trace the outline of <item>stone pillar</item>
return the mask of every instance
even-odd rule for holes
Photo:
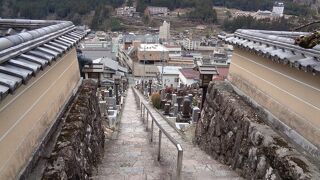
[[[198,107],[194,107],[192,111],[192,121],[195,123],[199,120],[200,116],[200,109]]]

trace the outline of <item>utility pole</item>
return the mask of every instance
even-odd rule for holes
[[[145,44],[144,46],[143,50],[144,48],[143,55],[144,67],[143,80],[143,84],[144,86],[145,79],[146,70],[145,69],[145,63],[146,59],[145,54],[146,53],[145,48]],[[144,89],[144,88],[143,86],[143,91]]]
[[[164,50],[162,50],[161,57],[160,56],[162,63],[162,68],[161,79],[161,83],[163,89],[164,87],[163,79],[164,67],[164,57],[163,56]]]

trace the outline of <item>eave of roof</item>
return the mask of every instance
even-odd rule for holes
[[[0,25],[4,24],[9,25],[11,23],[15,25],[25,26],[37,24],[40,28],[34,30],[28,31],[13,35],[0,38],[0,101],[6,97],[9,93],[13,93],[21,84],[26,84],[31,77],[37,75],[40,70],[43,70],[54,61],[59,60],[62,55],[68,51],[87,35],[87,31],[77,29],[72,22],[66,21],[53,21],[31,20],[18,20],[0,19]]]
[[[316,74],[320,73],[319,69],[320,63],[320,46],[317,46],[312,49],[305,49],[294,44],[294,38],[298,37],[302,35],[307,35],[310,33],[300,32],[272,31],[256,30],[248,30],[240,29],[230,36],[226,37],[225,41],[241,49],[249,51],[272,60],[276,62],[290,65],[292,67]]]

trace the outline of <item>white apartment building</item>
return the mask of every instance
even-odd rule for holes
[[[146,14],[153,15],[162,15],[166,16],[168,14],[169,10],[167,7],[160,7],[148,6],[145,11]]]
[[[162,41],[168,41],[170,38],[170,23],[169,23],[165,21],[164,21],[162,26],[160,26],[159,31],[159,39]]]
[[[184,38],[182,44],[183,48],[187,50],[193,50],[198,49],[199,45],[200,47],[201,41],[199,40],[192,39],[186,38]]]
[[[280,2],[275,2],[274,6],[273,7],[272,13],[275,15],[282,17],[284,12],[284,3]]]
[[[123,16],[132,17],[133,15],[136,11],[136,7],[132,7],[126,6],[125,7],[121,7],[116,9],[116,12],[118,16]]]

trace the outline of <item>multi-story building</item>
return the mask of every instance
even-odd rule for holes
[[[164,21],[162,26],[160,26],[159,31],[159,38],[161,42],[170,40],[170,23],[169,23],[165,21]]]
[[[274,4],[272,12],[274,15],[282,17],[284,12],[284,3],[282,2],[275,2],[275,4]]]
[[[160,44],[140,44],[140,47],[139,47],[137,52],[138,62],[142,64],[158,64],[163,62],[167,62],[169,59],[169,52],[167,49],[167,48]]]
[[[159,42],[159,35],[148,34],[144,35],[140,34],[128,33],[130,34],[124,34],[119,40],[121,44],[122,42],[124,46],[124,49],[128,50],[127,49],[131,46],[133,46],[133,42],[136,41],[140,41],[141,43],[150,44],[158,44]]]
[[[148,6],[145,11],[145,14],[153,16],[154,15],[161,15],[165,16],[168,15],[169,11],[170,10],[166,7],[162,7]]]
[[[177,66],[157,66],[158,70],[158,74],[160,75],[162,82],[163,87],[170,87],[177,88],[179,84],[179,76],[181,67]]]
[[[155,65],[160,65],[164,64],[164,65],[168,62],[169,58],[169,52],[163,45],[159,44],[141,44],[137,43],[134,45],[138,46],[137,49],[137,58],[134,62],[133,69],[133,74],[136,76],[156,76],[158,72],[157,66]]]
[[[121,7],[116,9],[116,14],[119,16],[124,16],[131,17],[135,14],[133,13],[136,13],[136,7],[132,7],[126,6],[125,7]]]
[[[183,68],[178,71],[180,71],[179,76],[179,83],[182,84],[189,86],[193,84],[198,83],[200,80],[200,76],[199,71],[194,70],[194,68]]]
[[[183,48],[187,50],[194,50],[198,49],[199,45],[200,47],[201,41],[197,39],[184,38],[182,44]]]
[[[0,43],[0,179],[19,179],[19,175],[27,169],[29,163],[36,158],[42,143],[48,139],[44,138],[50,133],[57,122],[57,118],[63,110],[69,100],[76,93],[80,80],[80,75],[79,68],[75,46],[88,32],[77,29],[72,22],[64,21],[19,20],[0,19],[0,32],[5,32],[9,29],[14,29],[14,33],[8,36],[1,34]]]
[[[294,142],[302,147],[314,157],[320,160],[320,75],[320,49],[318,45],[312,49],[305,49],[294,44],[294,38],[303,35],[308,35],[308,33],[296,32],[285,32],[254,30],[238,30],[230,37],[225,40],[235,46],[229,71],[228,79],[237,89],[240,93],[244,95],[265,114],[270,124]]]
[[[182,56],[182,50],[181,46],[177,45],[173,44],[175,45],[166,44],[168,45],[164,45],[167,49],[169,52],[169,57],[172,58],[177,58]]]

